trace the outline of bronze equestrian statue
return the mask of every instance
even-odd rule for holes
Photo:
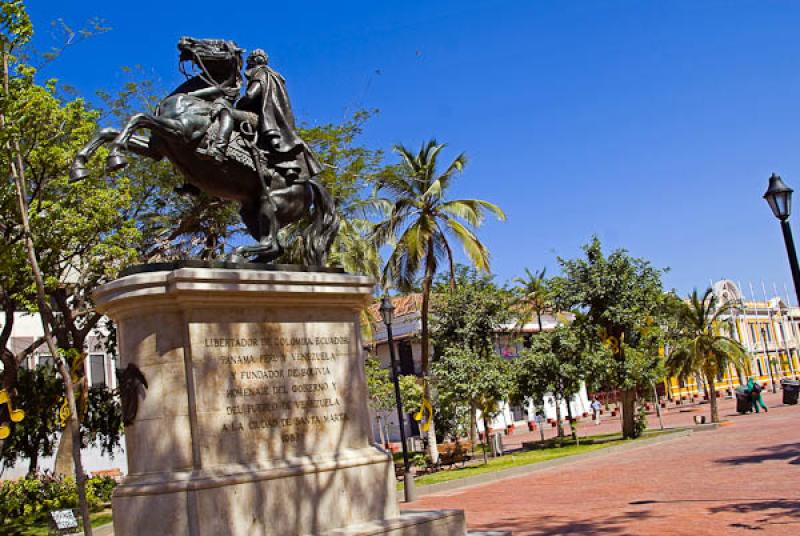
[[[242,219],[248,231],[259,244],[237,248],[234,258],[248,257],[257,262],[271,262],[284,252],[277,233],[285,226],[307,218],[308,224],[302,231],[305,263],[310,266],[323,266],[329,249],[338,230],[339,220],[330,194],[314,177],[321,172],[322,166],[298,134],[283,77],[268,66],[268,55],[261,49],[254,50],[247,59],[245,92],[242,96],[242,50],[232,41],[183,37],[178,42],[180,70],[185,73],[184,62],[189,61],[199,70],[159,103],[154,114],[136,113],[121,130],[104,128],[78,153],[73,162],[70,175],[72,182],[88,176],[87,161],[102,144],[110,146],[105,168],[110,172],[124,168],[128,164],[123,152],[128,151],[157,160],[165,158],[172,162],[185,178],[186,185],[181,189],[189,193],[203,191],[213,196],[239,202]],[[143,129],[149,130],[149,135],[135,133]]]

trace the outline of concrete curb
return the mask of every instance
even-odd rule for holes
[[[438,494],[479,485],[500,480],[544,471],[567,464],[577,463],[584,460],[597,458],[635,449],[648,447],[652,445],[689,436],[693,433],[693,429],[681,429],[677,431],[664,434],[651,438],[637,440],[633,442],[604,448],[581,454],[573,455],[531,464],[440,483],[417,487],[417,496],[419,497]]]

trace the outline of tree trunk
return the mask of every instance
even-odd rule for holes
[[[564,437],[564,433],[562,421],[562,417],[560,403],[560,399],[558,394],[554,393],[555,407],[556,412],[557,434],[559,439]]]
[[[574,417],[572,413],[571,402],[571,398],[566,400],[567,413],[569,422],[570,424],[571,436],[573,440],[577,441],[577,433],[575,427],[574,421]]]
[[[628,439],[635,438],[635,413],[636,391],[635,389],[629,389],[621,391],[622,405],[621,403],[622,419],[622,428],[623,438]]]
[[[720,423],[718,405],[716,396],[715,375],[710,372],[710,371],[705,374],[708,387],[710,405],[711,417],[711,423]]]
[[[72,433],[73,447],[72,451],[75,470],[79,504],[84,525],[84,535],[92,536],[88,505],[86,497],[85,476],[82,466],[80,448],[80,431],[74,394],[70,373],[56,347],[51,328],[54,323],[48,307],[44,281],[33,241],[28,212],[28,207],[22,156],[18,141],[14,140],[11,147],[12,159],[10,166],[10,173],[14,181],[16,193],[16,200],[24,236],[25,247],[35,284],[37,303],[46,342],[64,382],[65,394],[70,412],[69,422]],[[5,48],[1,51],[3,67],[3,88],[6,96],[9,92],[8,56]],[[5,118],[0,113],[0,124],[5,125]]]
[[[489,424],[487,420],[486,412],[482,412],[482,418],[484,429],[484,439],[485,437],[484,446],[484,461],[486,464],[486,452],[487,448],[491,448],[490,437],[490,429]],[[493,458],[496,454],[492,448]]]
[[[38,467],[38,463],[39,455],[38,450],[34,450],[34,451],[30,453],[29,460],[29,464],[27,476],[32,477],[37,473]]]
[[[429,374],[430,364],[429,308],[430,297],[435,265],[435,254],[432,243],[430,243],[426,260],[425,273],[423,280],[421,314],[421,371],[423,378],[427,379]],[[435,428],[435,415],[432,414],[429,427],[427,433],[427,453],[432,465],[438,463],[439,455],[437,445],[437,440]],[[430,382],[424,381],[424,395],[427,400],[431,401]]]
[[[469,440],[474,446],[476,442],[477,430],[477,412],[474,401],[470,403],[470,413],[469,436]]]
[[[379,439],[382,447],[386,448],[388,445],[384,431],[382,419],[381,415],[376,415],[376,421],[378,426],[379,432]]]

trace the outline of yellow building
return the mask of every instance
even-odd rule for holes
[[[762,293],[768,297],[759,301],[751,296],[755,293],[751,287],[750,297],[745,297],[738,285],[729,279],[715,282],[712,288],[719,303],[733,303],[739,306],[722,318],[716,329],[741,343],[750,356],[747,364],[747,368],[741,376],[733,367],[717,378],[716,387],[720,392],[731,391],[751,377],[762,383],[778,385],[783,378],[797,378],[800,371],[800,308],[790,305],[780,296],[769,297],[770,293],[762,286]],[[705,393],[700,377],[683,380],[673,378],[666,382],[667,394],[672,398]]]

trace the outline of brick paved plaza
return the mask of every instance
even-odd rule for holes
[[[799,534],[800,527],[800,406],[782,406],[778,395],[764,394],[771,412],[741,416],[735,413],[732,400],[722,401],[721,415],[729,425],[652,445],[602,455],[523,476],[426,497],[403,507],[411,509],[465,508],[470,529],[512,529],[515,535],[536,534],[743,534],[758,531],[763,534]],[[668,426],[691,423],[693,415],[708,414],[708,405],[701,405],[702,413],[670,411],[665,421]],[[582,427],[583,433],[594,433],[596,428],[588,424]],[[607,432],[617,421],[597,428]],[[526,433],[518,436],[527,439],[535,436]]]

